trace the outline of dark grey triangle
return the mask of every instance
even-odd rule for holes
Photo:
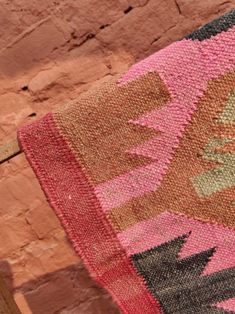
[[[231,311],[229,311],[219,308],[215,306],[205,306],[207,307],[193,308],[186,310],[184,310],[179,312],[175,312],[175,311],[171,313],[164,312],[164,314],[235,314],[235,312]]]
[[[208,250],[191,256],[184,259],[179,260],[179,253],[187,239],[188,235],[184,235],[171,241],[147,251],[132,256],[133,263],[138,271],[144,278],[147,285],[154,295],[159,301],[165,314],[170,313],[190,313],[191,309],[200,309],[201,313],[206,309],[208,313],[217,313],[222,310],[215,308],[211,305],[235,297],[235,268],[226,269],[206,276],[201,275],[204,269],[214,252],[214,247]]]
[[[153,248],[142,253],[136,254],[132,256],[133,263],[138,271],[145,279],[148,283],[152,291],[154,291],[157,284],[158,289],[160,289],[167,285],[169,281],[171,282],[174,276],[175,264],[178,259],[179,254],[189,235],[184,235],[161,245]]]
[[[156,285],[155,295],[160,301],[166,313],[171,313],[173,310],[177,313],[192,308],[199,308],[205,306],[207,306],[235,297],[235,268],[231,268],[206,276],[202,276],[192,281],[192,280],[187,282],[186,280],[184,284],[178,286],[166,287],[166,289],[159,291]]]
[[[140,274],[142,274],[155,294],[156,286],[158,291],[158,292],[167,287],[173,287],[185,282],[185,280],[193,280],[195,276],[197,279],[203,271],[209,260],[214,253],[215,249],[213,248],[201,253],[195,254],[191,256],[181,260],[178,259],[178,256],[181,249],[187,238],[187,235],[183,235],[165,244],[147,251],[141,254],[134,255],[133,258],[134,263]]]

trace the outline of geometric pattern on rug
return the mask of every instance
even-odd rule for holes
[[[183,314],[190,313],[206,313],[210,314],[215,313],[222,314],[235,313],[235,231],[216,225],[208,224],[179,215],[166,212],[147,224],[140,226],[131,232],[118,238],[130,253],[137,252],[130,255],[133,262],[138,272],[144,279],[149,289],[160,303],[164,313],[170,314],[177,313]],[[138,246],[140,239],[146,244],[142,246]],[[143,240],[146,234],[150,237]],[[134,246],[136,247],[131,251],[130,248]],[[152,236],[154,240],[149,240]],[[129,244],[126,242],[129,238]]]
[[[156,191],[163,181],[182,138],[184,136],[185,130],[190,124],[191,120],[198,110],[198,106],[206,93],[212,82],[218,80],[223,76],[229,75],[234,67],[235,59],[231,54],[235,47],[232,41],[227,42],[226,38],[234,35],[234,29],[230,28],[225,32],[221,32],[217,35],[203,41],[185,39],[172,45],[131,67],[129,71],[119,80],[119,87],[127,86],[148,73],[156,72],[160,76],[167,87],[170,94],[171,98],[164,106],[148,112],[142,115],[141,114],[137,120],[134,116],[129,122],[147,128],[159,131],[159,135],[155,138],[131,149],[126,150],[127,156],[130,152],[137,157],[143,156],[153,158],[154,162],[144,169],[139,168],[132,172],[127,172],[123,174],[112,178],[96,186],[96,192],[105,212],[124,205],[135,198],[144,196],[148,193]],[[234,81],[229,81],[229,86],[234,90]],[[225,81],[218,87],[221,89],[226,88]],[[219,97],[220,105],[223,99]],[[218,42],[220,42],[220,49],[218,49]],[[186,58],[190,55],[190,61]],[[139,128],[140,133],[143,128]]]
[[[201,275],[203,271],[216,251],[215,247],[183,259],[179,259],[179,253],[183,246],[186,242],[189,235],[183,235],[179,237],[149,250],[132,256],[133,262],[139,274],[143,276],[148,287],[156,298],[160,303],[164,313],[169,314],[177,313],[184,314],[194,313],[227,314],[231,312],[221,308],[217,308],[214,304],[227,300],[231,298],[235,297],[235,268],[226,269],[206,276]]]
[[[218,313],[222,314],[235,313],[235,155],[234,139],[235,105],[235,26],[235,10],[181,40],[135,65],[118,81],[114,80],[98,90],[84,94],[74,104],[47,116],[41,122],[35,123],[39,128],[30,127],[22,137],[27,153],[51,203],[69,234],[75,248],[83,257],[93,276],[112,293],[125,313],[160,313],[159,301],[165,314]]]
[[[155,216],[167,210],[184,214],[190,217],[196,217],[209,222],[213,221],[231,227],[235,227],[235,143],[234,111],[235,111],[234,91],[235,87],[235,71],[232,71],[209,82],[202,98],[198,101],[197,108],[180,141],[178,148],[174,151],[171,162],[164,177],[159,187],[155,181],[155,191],[145,194],[140,197],[136,197],[112,209],[108,214],[114,226],[121,231],[141,221]],[[119,189],[110,188],[113,192],[112,201],[112,205],[118,205],[117,202],[121,199],[119,196]],[[165,155],[165,143],[163,142],[161,147],[156,151],[157,161],[161,160],[161,154]],[[139,178],[135,181],[142,183],[146,188],[147,174],[144,182],[144,176]],[[121,190],[126,191],[126,186],[123,182]],[[110,182],[106,182],[107,187],[111,187]],[[96,191],[100,193],[102,191],[96,187]],[[159,120],[156,120],[155,125],[159,124]],[[105,197],[101,198],[99,193],[100,200],[103,201]],[[207,178],[202,181],[201,176]]]

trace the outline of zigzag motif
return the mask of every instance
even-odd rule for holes
[[[174,149],[178,146],[179,138],[184,130],[185,126],[188,122],[192,113],[192,108],[188,107],[183,107],[178,104],[180,103],[176,101],[172,101],[162,108],[155,111],[137,120],[131,120],[130,122],[136,125],[153,129],[161,133],[157,135],[157,136],[141,145],[128,151],[130,153],[147,157],[159,162],[159,164],[161,159],[167,164],[170,159]]]
[[[186,242],[189,235],[183,235],[171,241],[141,253],[132,256],[133,262],[140,275],[143,276],[147,285],[157,300],[159,300],[164,313],[167,314],[191,314],[198,313],[213,314],[217,313],[224,314],[230,314],[234,313],[215,306],[216,304],[229,299],[235,297],[235,268],[226,269],[203,277],[202,273],[208,263],[217,249],[213,248],[179,260],[179,253]]]
[[[124,85],[139,76],[152,71],[156,71],[160,76],[168,88],[172,99],[169,103],[160,109],[151,112],[133,121],[131,119],[130,123],[139,124],[148,128],[153,128],[161,133],[159,136],[144,144],[127,151],[132,153],[144,156],[148,156],[154,159],[153,163],[134,170],[110,180],[97,186],[96,191],[103,208],[106,211],[119,206],[133,199],[156,190],[161,183],[164,176],[173,157],[174,150],[178,145],[184,131],[197,107],[198,101],[203,95],[210,81],[228,72],[235,66],[235,55],[230,52],[235,50],[235,28],[230,28],[225,35],[231,40],[227,41],[223,33],[218,34],[217,36],[203,42],[185,40],[178,42],[155,54],[131,68],[125,76],[120,80],[120,84]],[[218,41],[220,44],[220,49],[218,49]],[[190,56],[189,61],[186,56]]]

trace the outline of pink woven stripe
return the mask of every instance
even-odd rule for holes
[[[126,249],[128,254],[130,255],[141,252],[169,241],[181,235],[191,233],[187,242],[181,252],[181,258],[187,257],[196,253],[204,251],[213,247],[217,247],[216,252],[204,271],[204,274],[209,274],[226,268],[235,267],[235,231],[222,226],[205,223],[176,214],[166,212],[152,219],[144,221],[135,225],[127,230],[119,234],[118,235],[119,240]]]

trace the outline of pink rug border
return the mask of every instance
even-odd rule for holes
[[[148,290],[143,281],[138,275],[125,251],[121,245],[114,230],[107,218],[104,214],[92,188],[83,170],[55,122],[51,112],[42,119],[22,128],[18,132],[18,139],[21,147],[34,171],[51,206],[59,218],[76,252],[80,255],[91,275],[98,283],[108,291],[119,306],[123,313],[134,314],[140,314],[144,313],[153,314],[161,314],[160,304],[156,301]],[[103,240],[106,244],[107,238],[111,240],[110,256],[117,256],[117,261],[108,266],[98,262],[90,249],[95,240]],[[125,298],[125,292],[118,285],[112,283],[123,277],[128,277],[135,286],[135,295],[130,298]],[[102,231],[100,235],[97,229],[88,231],[87,224],[87,217],[91,217],[90,224],[96,226]],[[68,207],[68,199],[64,196],[72,194],[75,199]],[[126,286],[126,294],[130,286],[127,282]],[[83,207],[78,208],[78,203],[83,204]],[[75,195],[74,185],[77,192]],[[88,201],[82,202],[84,198]],[[57,173],[62,173],[59,177]],[[66,186],[66,194],[64,190]]]

